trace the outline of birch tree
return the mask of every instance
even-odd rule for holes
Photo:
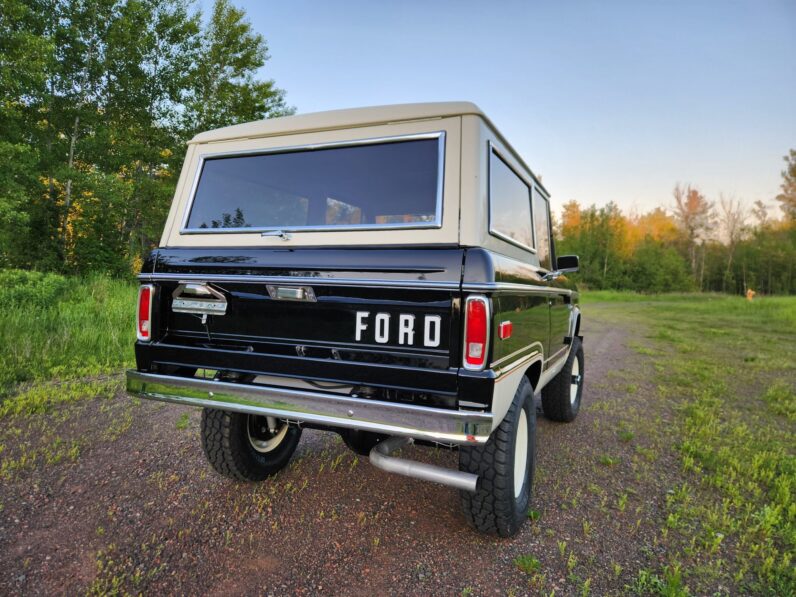
[[[780,207],[789,221],[796,221],[796,150],[791,149],[788,155],[783,158],[786,163],[786,168],[781,172],[783,180],[781,184],[781,192],[775,199],[780,202]]]
[[[708,201],[698,190],[690,185],[682,185],[678,183],[674,188],[673,195],[675,200],[674,213],[686,237],[692,274],[699,283],[701,289],[704,275],[705,244],[714,228],[714,208],[712,202]],[[698,250],[701,246],[701,263],[698,263]]]
[[[726,292],[732,281],[732,265],[737,245],[742,239],[747,230],[748,212],[739,200],[732,197],[726,197],[721,193],[719,200],[719,223],[726,248],[727,258],[727,264],[724,276],[723,289]]]

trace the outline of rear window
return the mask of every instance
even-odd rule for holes
[[[353,144],[340,144],[238,155],[212,156],[203,159],[198,182],[184,222],[183,232],[192,233],[277,230],[437,227],[441,222],[441,199],[444,132],[425,135]]]

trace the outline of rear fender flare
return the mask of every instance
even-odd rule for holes
[[[493,421],[492,430],[498,427],[506,415],[513,401],[515,395],[523,379],[527,377],[532,385],[534,393],[538,390],[538,381],[531,378],[532,373],[536,368],[540,373],[543,368],[543,354],[537,353],[528,361],[517,365],[499,375],[495,381],[493,393],[492,406]]]
[[[570,338],[580,335],[581,313],[579,308],[576,305],[572,310],[570,315],[569,334],[568,334]]]

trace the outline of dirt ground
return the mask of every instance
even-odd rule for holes
[[[124,395],[72,404],[51,413],[0,422],[8,454],[40,454],[0,483],[0,594],[152,593],[408,595],[624,594],[643,569],[659,570],[666,557],[658,536],[664,518],[666,491],[677,481],[674,451],[665,431],[668,414],[646,381],[644,356],[630,346],[643,341],[641,330],[615,319],[610,310],[594,306],[585,320],[586,378],[581,414],[573,424],[556,424],[539,417],[537,471],[529,522],[514,539],[479,536],[466,525],[455,490],[381,472],[347,450],[335,434],[306,430],[290,467],[263,484],[236,483],[212,473],[199,446],[199,412],[165,404],[134,401]],[[456,452],[412,447],[413,457],[456,466]],[[56,437],[79,450],[72,458],[45,458],[40,450]],[[514,563],[520,555],[538,559],[526,572]]]

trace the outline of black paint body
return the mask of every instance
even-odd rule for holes
[[[522,347],[540,343],[546,359],[564,347],[569,327],[569,296],[552,294],[550,285],[567,286],[565,280],[547,284],[533,266],[478,248],[322,248],[293,249],[206,248],[171,248],[154,250],[142,268],[142,278],[152,273],[156,289],[151,342],[138,342],[135,348],[138,370],[190,375],[198,368],[215,370],[244,380],[256,375],[290,377],[322,385],[331,383],[355,386],[357,395],[445,408],[490,409],[497,370],[474,372],[461,368],[463,323],[460,310],[469,284],[487,285],[477,293],[489,296],[493,303],[492,340],[488,363],[503,359],[502,367],[523,356]],[[419,340],[410,346],[397,344],[394,331],[387,343],[378,343],[365,334],[359,343],[355,339],[356,312],[389,313],[394,323],[400,314],[414,314],[420,333],[424,316],[437,314],[441,319],[440,346],[427,348]],[[209,315],[204,325],[198,315],[172,312],[172,295],[182,276],[201,277],[228,300],[226,315]],[[251,276],[279,279],[277,284],[311,286],[316,302],[278,300],[271,298],[264,282],[245,281]],[[505,342],[498,338],[497,327],[502,320],[513,320],[515,334]],[[524,285],[524,289],[500,288],[501,284]],[[243,280],[227,281],[217,276],[237,276]]]

